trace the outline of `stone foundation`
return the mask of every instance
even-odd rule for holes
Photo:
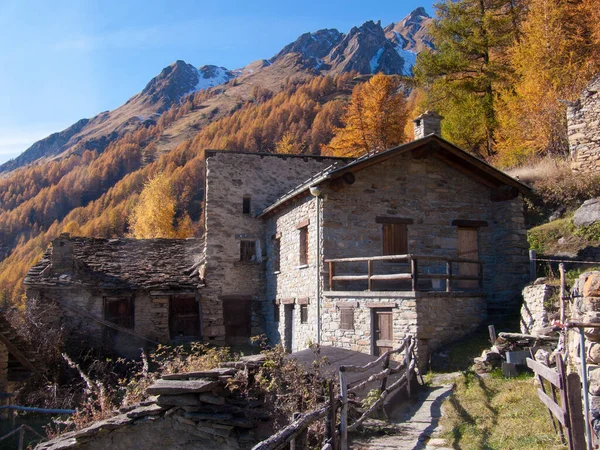
[[[393,321],[393,343],[399,345],[409,333],[417,338],[417,355],[421,369],[427,368],[430,354],[442,346],[457,340],[474,331],[487,317],[486,299],[480,294],[472,293],[417,292],[325,292],[322,309],[323,335],[322,344],[345,348],[365,353],[373,354],[374,346],[372,340],[373,310],[379,307],[384,308],[392,307]],[[354,308],[354,329],[340,329],[342,308]]]

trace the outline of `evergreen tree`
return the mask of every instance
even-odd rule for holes
[[[523,6],[520,0],[444,0],[436,5],[436,17],[430,30],[436,50],[425,51],[419,54],[414,71],[419,86],[424,89],[427,95],[424,108],[437,110],[444,116],[443,135],[455,143],[481,155],[492,155],[496,122],[495,103],[498,90],[507,84],[510,78],[507,51],[514,42],[520,39],[520,20]]]

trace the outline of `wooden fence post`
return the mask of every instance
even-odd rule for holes
[[[24,438],[25,430],[24,425],[21,425],[19,435],[18,450],[23,450],[24,446]]]
[[[411,376],[410,369],[411,349],[410,351],[411,343],[411,338],[412,338],[409,334],[407,341],[406,340],[405,353],[406,374],[407,380],[407,394],[409,398],[411,394]]]
[[[418,292],[418,263],[416,259],[412,258],[411,259],[411,263],[412,283],[412,290],[416,292],[417,290]]]
[[[564,300],[565,302],[565,293],[566,289],[565,276],[565,270],[564,263],[559,263],[560,281],[560,320],[564,325],[566,318],[565,305]]]
[[[585,432],[583,413],[583,408],[581,396],[581,381],[579,376],[575,371],[567,375],[566,385],[567,391],[567,395],[570,414],[570,425],[573,440],[572,441],[573,448],[576,450],[582,450],[586,449]]]
[[[529,250],[530,266],[530,281],[535,281],[537,277],[536,264],[536,250]]]
[[[348,419],[348,388],[344,366],[339,367],[339,373],[341,396],[341,406],[340,429],[340,450],[348,450],[348,443],[347,439],[348,425],[347,421]]]
[[[334,395],[333,383],[331,381],[329,384],[329,396],[330,408],[327,420],[329,424],[327,431],[329,440],[332,450],[337,450],[337,404],[336,399]]]

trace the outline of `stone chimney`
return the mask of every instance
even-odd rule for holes
[[[52,271],[58,273],[63,273],[70,272],[74,269],[73,252],[73,244],[68,233],[64,233],[52,241],[51,252],[51,263]]]
[[[443,118],[442,116],[433,111],[427,111],[413,120],[414,124],[414,136],[415,140],[425,137],[431,134],[435,134],[441,137],[441,121]]]

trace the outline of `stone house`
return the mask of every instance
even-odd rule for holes
[[[415,120],[415,141],[386,151],[368,154],[354,160],[310,155],[289,155],[207,150],[205,154],[205,234],[203,245],[196,240],[104,240],[59,236],[41,262],[32,268],[25,281],[29,297],[69,306],[56,313],[101,337],[104,322],[118,323],[153,341],[166,342],[181,335],[216,344],[244,344],[254,335],[265,334],[272,343],[282,342],[289,351],[304,349],[311,341],[376,354],[396,345],[409,332],[416,335],[422,357],[440,345],[472,331],[489,315],[518,310],[521,289],[528,280],[528,258],[522,200],[530,188],[439,137],[441,116],[427,112]],[[188,299],[183,333],[172,327],[179,297]],[[83,320],[81,310],[93,317]]]
[[[569,105],[567,111],[568,133],[568,137],[571,160],[571,167],[573,171],[580,172],[600,171],[600,74],[593,78],[581,94],[579,99]]]
[[[415,120],[417,140],[393,149],[366,155],[354,161],[317,157],[206,151],[205,222],[206,285],[202,291],[203,310],[212,312],[203,318],[208,339],[218,342],[245,341],[249,336],[266,333],[271,342],[282,342],[289,351],[304,349],[311,341],[377,354],[395,345],[409,332],[416,335],[423,358],[433,349],[474,329],[490,314],[518,309],[521,289],[528,280],[528,256],[523,211],[523,196],[528,194],[529,188],[439,137],[440,117],[428,112]]]
[[[203,284],[198,270],[202,262],[202,241],[198,239],[102,239],[75,237],[64,234],[52,241],[51,246],[38,263],[30,269],[24,281],[29,301],[43,303],[48,309],[46,321],[69,328],[70,333],[84,336],[92,346],[104,346],[123,354],[139,353],[139,347],[149,343],[164,343],[181,340],[198,339],[202,336],[199,289]]]

